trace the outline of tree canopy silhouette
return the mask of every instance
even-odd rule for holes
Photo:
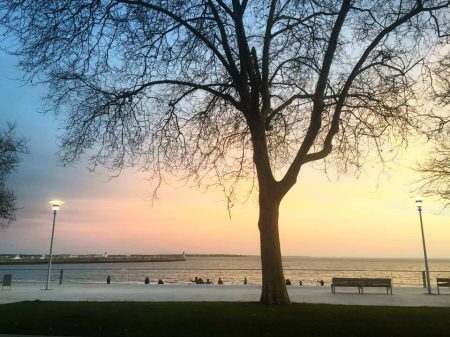
[[[450,146],[448,138],[442,143],[440,143],[432,154],[430,159],[419,165],[419,171],[423,176],[421,189],[426,195],[437,196],[445,202],[445,207],[450,206]]]
[[[435,80],[432,87],[434,96],[436,98],[439,105],[443,110],[442,116],[440,116],[438,126],[434,133],[434,140],[435,148],[430,155],[429,159],[419,164],[418,170],[423,175],[421,190],[427,195],[436,196],[442,199],[445,203],[445,207],[450,206],[450,53],[439,61],[438,66],[434,69],[435,75]]]
[[[255,176],[257,180],[262,270],[261,303],[289,303],[283,274],[278,227],[279,206],[283,198],[296,182],[302,166],[313,161],[336,166],[338,170],[358,169],[374,154],[385,160],[383,149],[395,149],[406,142],[409,135],[429,132],[424,126],[434,122],[434,115],[421,113],[426,106],[421,96],[423,85],[433,75],[427,70],[449,35],[449,1],[435,0],[412,1],[390,0],[257,0],[172,0],[2,0],[0,21],[9,36],[16,36],[14,53],[21,57],[20,66],[28,75],[28,80],[40,80],[49,84],[48,109],[64,115],[66,130],[61,140],[61,159],[67,164],[87,154],[93,167],[99,165],[118,170],[128,166],[139,166],[153,175],[158,186],[167,174],[179,174],[198,183],[223,185],[231,203],[238,182]]]
[[[16,218],[16,212],[17,208],[15,203],[16,199],[14,192],[6,187],[6,177],[13,172],[17,167],[19,163],[19,154],[27,152],[26,145],[26,139],[17,137],[14,132],[15,126],[12,124],[8,124],[5,129],[0,131],[0,229],[6,229]]]

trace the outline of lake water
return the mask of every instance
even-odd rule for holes
[[[112,282],[137,283],[142,283],[147,275],[150,279],[150,283],[154,283],[161,278],[164,282],[185,284],[190,283],[194,276],[211,279],[215,284],[220,276],[226,284],[242,284],[245,276],[250,284],[261,284],[260,256],[223,256],[219,257],[203,256],[187,256],[187,261],[169,262],[114,263],[102,264],[52,264],[52,283],[59,282],[61,269],[63,272],[63,283],[104,283],[109,274]],[[332,277],[388,277],[393,279],[394,286],[422,286],[422,272],[424,268],[423,259],[392,259],[364,258],[284,257],[283,262],[285,277],[290,279],[293,285],[298,284],[301,279],[304,285],[318,285],[318,281],[322,279],[329,285]],[[1,265],[0,270],[0,275],[12,272],[14,281],[29,282],[45,282],[47,275],[47,265]],[[430,259],[429,263],[432,285],[434,285],[436,277],[450,277],[450,259]]]

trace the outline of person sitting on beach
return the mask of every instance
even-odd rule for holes
[[[163,280],[161,279],[159,279],[158,282],[158,284],[164,284]]]
[[[322,278],[319,282],[321,286],[324,286],[324,282]]]
[[[202,278],[200,278],[202,277],[198,278],[198,283],[196,284],[204,284],[204,282]]]
[[[301,279],[299,282],[300,287],[301,286],[303,285],[303,281]]]
[[[223,285],[223,282],[221,278],[219,276],[218,283],[219,285]]]
[[[150,282],[149,278],[147,275],[144,281],[145,284],[149,284]]]
[[[212,283],[209,278],[208,280],[207,278],[206,283],[207,284],[212,284]]]
[[[198,284],[198,278],[196,275],[195,278],[192,280],[190,281],[195,283]]]
[[[291,283],[290,279],[286,279],[285,282],[286,285],[291,285]]]

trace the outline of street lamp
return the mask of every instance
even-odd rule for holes
[[[56,216],[57,212],[62,204],[64,204],[64,202],[60,200],[52,200],[48,202],[48,203],[52,205],[53,215],[53,223],[51,239],[50,248],[49,259],[48,268],[48,272],[46,286],[45,290],[48,290],[49,285],[50,281],[51,270],[52,256],[53,243],[54,235],[55,224]]]
[[[426,249],[425,237],[424,233],[422,215],[422,201],[421,197],[416,197],[416,205],[418,209],[420,220],[422,238],[424,254],[425,266],[425,271],[426,275],[427,285],[428,294],[430,295],[432,294],[431,289],[430,276],[429,271],[427,254]]]

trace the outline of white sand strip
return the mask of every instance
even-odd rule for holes
[[[108,285],[104,284],[71,284],[55,285],[48,291],[42,290],[44,285],[14,284],[10,290],[6,288],[0,292],[0,304],[24,301],[160,301],[240,301],[247,302],[258,301],[260,296],[260,285],[194,285],[168,284],[160,285],[152,284],[148,285],[140,284],[112,284]],[[393,288],[393,295],[387,295],[383,288],[364,289],[364,295],[358,294],[357,289],[349,288],[337,288],[337,294],[332,294],[329,286],[289,286],[288,289],[291,301],[301,303],[321,303],[351,305],[415,306],[450,307],[450,293],[442,288],[441,295],[437,295],[437,291],[433,289],[434,295],[426,295],[424,288]]]

